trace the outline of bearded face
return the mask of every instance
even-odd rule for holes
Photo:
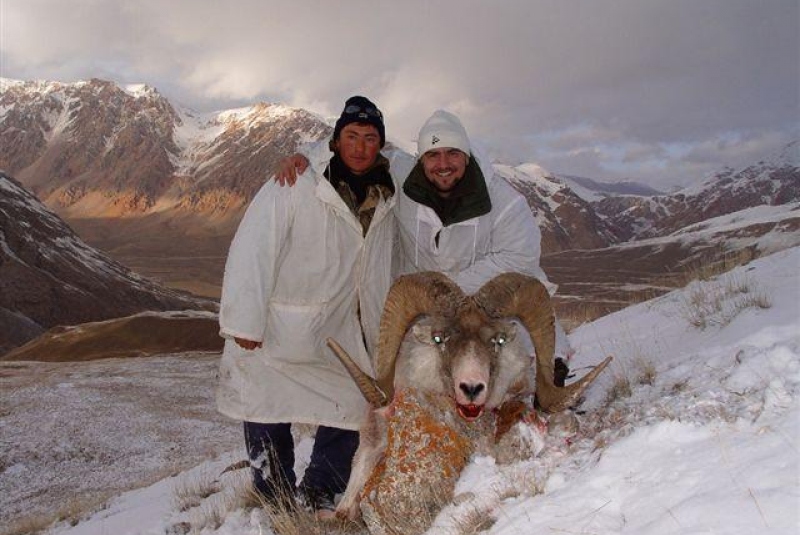
[[[422,155],[421,161],[425,175],[442,197],[448,197],[456,185],[464,176],[468,161],[468,157],[465,153],[458,149],[445,147],[436,149],[429,150]]]

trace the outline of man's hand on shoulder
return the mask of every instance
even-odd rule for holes
[[[258,342],[241,338],[234,337],[234,341],[241,347],[246,350],[253,350],[257,348],[262,348],[262,342]]]
[[[275,181],[281,186],[287,185],[292,186],[296,183],[297,177],[305,172],[309,164],[308,159],[301,154],[297,153],[281,160],[278,171],[275,174]]]

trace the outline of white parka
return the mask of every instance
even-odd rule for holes
[[[365,238],[360,223],[322,173],[332,155],[325,144],[318,144],[309,157],[311,165],[293,187],[282,187],[273,180],[267,182],[252,201],[233,239],[225,269],[220,312],[220,334],[226,338],[220,369],[217,397],[219,411],[235,419],[265,423],[297,422],[357,430],[366,411],[366,401],[324,340],[333,336],[365,371],[372,373],[373,366],[369,357],[376,342],[381,311],[391,282],[391,265],[396,223],[392,209],[399,193],[378,205]],[[243,350],[232,340],[233,336],[263,342],[263,347],[252,351]],[[363,338],[358,316],[359,309],[363,325]]]
[[[445,227],[433,209],[412,200],[402,193],[397,195],[397,212],[401,243],[404,251],[401,273],[430,270],[444,272],[468,294],[473,293],[495,276],[505,272],[517,272],[536,277],[545,282],[552,295],[556,287],[549,283],[539,264],[541,233],[525,198],[502,178],[495,176],[492,165],[473,152],[485,179],[492,206],[490,213]]]

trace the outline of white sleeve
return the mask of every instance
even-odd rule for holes
[[[305,157],[308,161],[312,172],[317,176],[321,176],[324,172],[333,154],[329,149],[330,139],[326,138],[311,142],[305,143],[298,148],[298,153]]]
[[[249,206],[232,241],[225,267],[219,316],[220,334],[225,337],[238,337],[256,341],[263,341],[266,322],[267,307],[274,288],[279,252],[286,238],[291,222],[292,206],[290,188],[281,189],[273,180],[264,185]]]

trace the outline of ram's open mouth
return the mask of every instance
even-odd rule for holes
[[[468,421],[472,421],[476,419],[482,415],[484,410],[484,405],[480,405],[470,404],[467,405],[457,404],[457,408],[459,415],[463,418]]]

